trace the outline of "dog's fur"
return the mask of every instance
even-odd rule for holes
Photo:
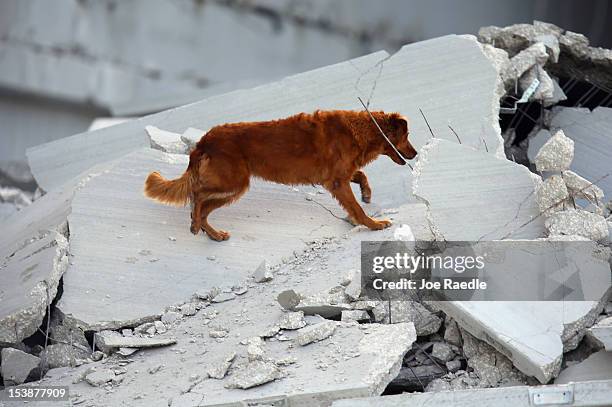
[[[301,113],[281,120],[227,124],[215,127],[203,136],[191,153],[188,168],[180,178],[170,181],[165,179],[157,172],[150,173],[145,184],[145,195],[166,204],[183,205],[192,200],[192,213],[191,232],[197,234],[202,229],[211,238],[219,241],[229,239],[229,233],[212,227],[207,219],[212,211],[237,200],[248,190],[251,175],[282,184],[319,184],[325,187],[339,202],[347,212],[352,223],[364,225],[372,229],[383,229],[392,223],[387,220],[377,220],[367,216],[356,199],[350,187],[350,182],[359,183],[363,202],[370,202],[371,192],[366,175],[360,169],[383,153],[400,165],[405,165],[404,161],[385,140],[366,112],[336,111],[317,111],[313,114]],[[406,118],[397,113],[372,112],[377,122],[390,140],[402,155],[410,160],[418,154],[408,140],[408,123]]]

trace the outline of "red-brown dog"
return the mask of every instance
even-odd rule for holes
[[[246,122],[216,126],[203,136],[191,153],[188,168],[180,178],[170,181],[165,179],[157,172],[150,173],[145,184],[145,195],[166,204],[186,204],[190,199],[193,204],[191,232],[197,234],[201,229],[216,241],[228,240],[230,233],[212,228],[207,219],[212,211],[237,200],[248,190],[251,175],[282,184],[318,184],[324,186],[339,202],[346,211],[354,224],[362,224],[371,229],[384,229],[392,223],[388,220],[376,220],[367,215],[357,201],[350,187],[350,182],[359,183],[363,202],[370,202],[371,192],[366,175],[360,169],[384,153],[400,166],[406,163],[394,150],[379,132],[367,112],[338,111],[317,111],[313,114],[302,113],[280,120],[260,122]],[[406,158],[414,158],[417,153],[408,140],[408,123],[406,118],[397,113],[372,112],[377,122],[398,151]]]

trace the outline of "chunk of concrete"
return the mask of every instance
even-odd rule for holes
[[[608,238],[609,234],[608,225],[604,217],[584,210],[576,209],[569,209],[564,211],[553,213],[546,221],[546,226],[549,231],[551,236],[558,235],[576,235],[584,237],[594,241],[600,241]]]
[[[534,162],[538,171],[563,171],[569,169],[570,166],[574,157],[574,141],[566,136],[562,130],[559,130],[541,147],[534,159]]]
[[[144,127],[149,138],[151,147],[167,153],[180,154],[188,154],[188,146],[183,141],[180,134],[162,130],[154,126],[149,125]]]
[[[531,163],[534,163],[535,158],[537,154],[542,147],[553,135],[546,129],[541,129],[532,137],[530,137],[529,142],[527,153],[528,158]]]
[[[366,310],[346,310],[341,312],[341,321],[345,322],[354,321],[365,321],[369,320],[369,316]]]
[[[84,378],[86,382],[92,386],[97,387],[103,386],[115,379],[116,375],[113,370],[109,369],[99,369],[101,370],[96,370],[88,374]]]
[[[598,322],[588,330],[588,334],[604,347],[606,351],[612,351],[612,317],[608,317]]]
[[[335,332],[336,326],[336,322],[332,321],[328,321],[308,326],[299,330],[297,337],[297,341],[301,346],[305,346],[314,342],[317,342],[326,339],[331,336]]]
[[[569,206],[568,201],[569,197],[569,193],[563,178],[559,175],[555,174],[546,179],[537,189],[536,194],[536,199],[541,212],[545,215],[549,215],[555,212],[565,209]]]
[[[283,314],[280,319],[278,323],[280,329],[293,330],[302,328],[307,325],[304,319],[304,314],[301,310],[297,312],[288,312]]]
[[[68,266],[68,242],[62,234],[54,230],[48,230],[24,242],[20,242],[23,246],[3,257],[2,282],[0,289],[0,342],[16,343],[36,332],[42,322],[43,318],[56,295],[60,280]]]
[[[606,196],[612,196],[612,177],[609,164],[612,160],[612,137],[609,130],[612,125],[612,108],[598,107],[591,112],[584,108],[575,108],[555,107],[553,111],[553,116],[551,120],[551,128],[562,128],[565,135],[574,141],[574,158],[570,167],[573,172],[585,178],[601,188]]]
[[[385,317],[384,321],[391,324],[409,322],[414,323],[417,335],[422,336],[430,335],[437,332],[440,328],[442,321],[440,317],[430,311],[417,301],[401,300],[403,301],[391,301],[390,314]]]
[[[105,335],[101,333],[95,333],[95,338],[96,346],[103,350],[106,349],[111,349],[123,347],[126,348],[147,348],[168,346],[176,343],[176,339],[172,338],[153,337],[153,338],[133,336],[125,337],[119,334],[117,335]]]
[[[34,376],[39,370],[40,358],[17,349],[11,348],[3,348],[0,354],[1,358],[0,372],[2,376],[5,386],[19,385],[27,381],[26,380],[34,378]]]
[[[422,149],[414,172],[413,191],[416,196],[427,204],[430,224],[439,235],[449,241],[482,240],[492,240],[504,237],[525,238],[536,238],[544,235],[543,219],[538,218],[539,210],[535,198],[535,189],[539,182],[527,168],[505,159],[500,159],[472,148],[443,140],[435,139]]]
[[[246,389],[264,384],[275,380],[281,378],[281,373],[277,366],[273,362],[256,360],[248,363],[246,366],[237,369],[232,375],[230,379],[225,385],[227,388]]]
[[[46,368],[50,368],[51,369],[60,367],[73,366],[77,366],[77,361],[81,361],[85,360],[91,356],[91,352],[82,348],[63,343],[58,343],[49,345],[41,352],[40,357],[42,361],[42,365]]]
[[[454,351],[453,351],[449,345],[443,342],[435,342],[432,348],[431,356],[439,360],[444,363],[452,360],[455,355]]]
[[[224,355],[218,360],[212,362],[208,368],[207,373],[209,377],[216,379],[223,379],[225,376],[236,356],[236,352],[231,352],[225,355]]]
[[[561,172],[568,190],[572,197],[585,199],[596,205],[601,206],[604,202],[604,193],[601,188],[570,170]]]
[[[189,232],[189,209],[169,207],[147,199],[142,195],[143,181],[151,170],[160,170],[167,178],[174,178],[183,173],[187,165],[187,156],[168,154],[151,149],[143,149],[116,161],[107,170],[92,178],[75,193],[70,221],[72,263],[64,278],[64,292],[56,307],[76,325],[88,330],[115,329],[158,319],[168,306],[186,301],[196,291],[208,292],[214,287],[229,287],[242,283],[264,258],[279,263],[307,246],[302,237],[308,234],[313,239],[346,232],[350,226],[313,203],[303,199],[303,194],[278,185],[255,181],[248,194],[237,203],[216,213],[214,221],[235,233],[235,243],[220,245],[203,235],[195,236]],[[319,198],[321,204],[340,210],[330,195]],[[303,215],[309,218],[308,222],[296,223],[292,220]],[[235,256],[238,242],[243,255]],[[252,222],[256,218],[267,218],[268,222]],[[150,262],[149,257],[156,257],[158,261]],[[207,260],[208,256],[215,256],[215,261]],[[143,249],[152,254],[141,255]],[[174,236],[176,241],[169,240],[167,236]]]
[[[260,263],[260,264],[255,271],[253,275],[254,279],[255,282],[260,283],[271,281],[273,278],[272,272],[268,269],[266,261],[265,260]]]
[[[572,382],[583,382],[601,380],[612,380],[612,352],[600,351],[590,355],[588,358],[581,362],[574,365],[570,366],[563,370],[555,380],[555,384],[564,384]]]
[[[521,51],[510,59],[510,63],[508,70],[514,78],[519,78],[532,67],[539,65],[544,65],[548,59],[548,54],[545,45],[541,43],[536,43]]]

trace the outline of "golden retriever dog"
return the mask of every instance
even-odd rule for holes
[[[185,205],[188,201],[192,201],[191,232],[197,235],[201,229],[211,238],[218,241],[226,240],[231,236],[228,232],[216,229],[208,223],[208,216],[216,209],[236,201],[247,191],[252,176],[278,183],[291,185],[308,184],[321,185],[329,191],[346,211],[351,223],[364,225],[371,229],[384,229],[392,223],[388,220],[371,218],[365,213],[352,192],[350,181],[360,185],[362,201],[369,202],[372,194],[366,174],[360,169],[381,155],[386,155],[399,165],[404,165],[405,161],[384,138],[367,112],[334,110],[330,111],[317,111],[312,114],[301,113],[284,119],[258,122],[246,122],[226,124],[214,127],[203,136],[191,153],[188,168],[180,178],[173,180],[166,180],[157,172],[150,173],[146,180],[144,192],[146,196],[166,204]],[[408,139],[409,132],[407,119],[399,113],[371,112],[377,123],[402,156],[412,160],[417,153]]]

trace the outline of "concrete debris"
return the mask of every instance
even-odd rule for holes
[[[604,347],[606,351],[612,351],[612,316],[603,319],[593,326],[588,329],[588,335],[594,339],[595,339],[597,343]]]
[[[569,205],[569,193],[563,178],[559,175],[555,174],[546,179],[537,189],[536,194],[536,199],[541,212],[547,216],[555,212],[566,209]]]
[[[563,130],[559,130],[541,147],[534,160],[534,162],[538,171],[563,171],[569,169],[574,157],[574,141],[565,135]]]
[[[307,325],[304,319],[304,314],[301,310],[297,312],[288,312],[283,314],[280,319],[278,323],[280,329],[290,330],[294,330],[302,328]]]
[[[449,343],[458,347],[462,347],[462,337],[460,329],[456,321],[451,318],[447,316],[445,320],[444,340]]]
[[[271,281],[273,279],[273,275],[271,271],[271,270],[268,269],[266,261],[265,260],[260,263],[260,264],[255,271],[253,276],[255,282],[260,283]]]
[[[519,78],[531,68],[538,65],[544,65],[548,59],[548,54],[545,45],[541,43],[536,43],[531,46],[521,51],[510,59],[510,64],[508,69],[514,78]]]
[[[564,384],[572,382],[583,382],[603,380],[612,381],[612,352],[600,351],[590,355],[588,358],[581,362],[574,365],[570,366],[563,370],[555,380],[555,384]]]
[[[542,147],[553,135],[546,129],[539,129],[534,136],[529,138],[529,143],[527,153],[528,158],[531,163],[534,163],[535,158],[539,151]]]
[[[49,344],[47,348],[40,353],[40,357],[42,361],[42,366],[50,369],[68,366],[77,366],[77,362],[88,359],[91,355],[91,351],[65,343]]]
[[[11,348],[3,348],[0,353],[1,359],[0,372],[5,386],[19,385],[25,382],[29,379],[34,379],[36,374],[39,372],[40,358],[17,349]]]
[[[0,342],[11,343],[17,343],[36,332],[43,320],[48,308],[56,295],[59,283],[68,265],[68,242],[62,233],[54,231],[47,231],[35,237],[29,238],[23,246],[14,251],[3,245],[2,256],[2,278],[3,284],[0,288]],[[10,238],[10,228],[3,229],[3,234],[7,233],[6,238]],[[16,224],[22,221],[16,219]]]
[[[411,390],[414,389],[420,391],[424,390],[423,386],[431,382],[431,381],[444,375],[446,372],[443,368],[434,364],[429,365],[421,365],[410,367],[402,367],[398,375],[393,379],[389,385],[390,388],[398,388]]]
[[[230,367],[236,356],[236,352],[231,352],[227,354],[222,356],[218,361],[212,362],[207,371],[208,377],[216,379],[223,379],[227,373]]]
[[[300,296],[300,301],[297,306],[293,307],[295,311],[301,311],[306,315],[319,315],[325,318],[330,318],[340,316],[342,311],[352,309],[351,305],[347,302],[347,297],[345,294],[344,287],[340,286],[336,286],[329,290],[308,296]],[[352,293],[355,294],[357,289],[355,288]],[[359,279],[359,285],[361,284]]]
[[[445,364],[446,367],[449,372],[454,373],[461,369],[462,364],[460,359],[455,359],[447,362]]]
[[[404,241],[414,241],[415,239],[413,232],[409,225],[402,224],[394,230],[394,234],[393,236],[395,240]]]
[[[555,94],[555,87],[553,79],[548,74],[539,64],[529,69],[518,81],[519,87],[522,93],[526,91],[536,79],[540,82],[536,89],[531,95],[529,99],[531,101],[540,100],[546,105],[554,104]],[[556,98],[560,98],[560,95],[556,95]]]
[[[152,337],[154,338],[133,336],[129,337],[125,337],[115,332],[118,335],[113,335],[109,333],[115,331],[102,331],[94,334],[94,340],[97,347],[104,351],[107,350],[111,350],[117,348],[147,348],[168,346],[176,343],[176,339],[170,338]]]
[[[92,386],[97,387],[103,386],[115,379],[116,375],[113,370],[109,369],[100,369],[102,370],[97,370],[90,373],[85,376],[85,381]]]
[[[265,344],[264,340],[260,337],[254,337],[249,340],[247,348],[247,354],[249,361],[262,360],[265,354]]]
[[[182,316],[192,316],[196,314],[198,310],[196,304],[192,302],[188,303],[186,303],[182,305],[181,305],[179,309]]]
[[[555,213],[546,220],[546,226],[549,231],[551,236],[558,235],[576,235],[584,237],[594,241],[601,241],[608,238],[609,234],[608,226],[604,217],[584,210],[576,209],[569,209],[564,211]]]
[[[534,384],[533,381],[529,381],[525,375],[515,368],[510,360],[490,345],[483,341],[477,339],[466,331],[462,330],[463,348],[464,355],[468,360],[468,366],[472,368],[474,372],[480,380],[479,387],[496,387],[521,384]]]
[[[349,284],[345,288],[344,293],[350,300],[354,301],[358,300],[359,296],[361,295],[361,284],[362,286],[361,277],[361,270],[357,269],[353,269]]]
[[[544,235],[543,221],[537,218],[539,211],[534,194],[538,182],[526,167],[473,149],[466,146],[438,139],[434,139],[420,151],[414,173],[413,193],[428,205],[430,225],[445,239],[450,241],[479,240],[491,240],[503,237],[524,238],[536,238]],[[456,169],[461,168],[459,177]],[[505,185],[502,190],[498,185]]]
[[[167,153],[178,154],[188,154],[188,146],[183,141],[180,134],[162,130],[154,126],[148,125],[145,129],[150,141],[151,147]]]
[[[604,199],[604,193],[601,188],[570,170],[561,172],[563,179],[572,197],[585,199],[598,206],[603,205]]]
[[[385,310],[385,316],[381,321],[392,324],[408,322],[414,323],[417,335],[422,336],[430,335],[437,332],[441,327],[442,319],[424,307],[421,303],[414,301],[403,300],[401,301],[391,301],[390,310],[387,303],[382,303]]]
[[[247,389],[273,381],[282,377],[281,371],[278,368],[273,362],[255,360],[246,365],[236,369],[225,386],[226,388]]]
[[[444,363],[449,361],[454,358],[455,354],[451,347],[447,344],[443,342],[434,343],[432,348],[431,355],[435,358]]]
[[[554,107],[550,127],[563,129],[565,135],[574,141],[574,157],[570,169],[575,173],[593,182],[602,189],[605,196],[612,196],[612,175],[608,175],[610,171],[610,163],[612,159],[612,140],[609,130],[612,125],[612,108],[598,107],[591,112],[588,108],[576,108]]]
[[[194,148],[197,143],[206,133],[206,131],[191,127],[188,127],[183,133],[180,137],[183,142],[188,146],[188,150]]]
[[[297,339],[298,345],[305,346],[309,344],[323,340],[331,336],[335,332],[336,326],[336,322],[332,321],[328,321],[308,326],[303,328],[298,331]]]
[[[32,203],[32,199],[25,193],[20,189],[12,187],[4,187],[0,186],[0,202],[13,204],[15,207],[20,208],[30,205]]]
[[[450,373],[443,377],[438,379],[435,379],[429,383],[425,389],[425,393],[434,393],[453,390],[453,392],[466,389],[473,389],[481,387],[481,381],[475,373],[460,370],[455,373]]]
[[[345,322],[354,321],[360,322],[361,321],[368,321],[370,318],[367,312],[368,311],[360,310],[345,310],[341,312],[341,321]]]
[[[211,301],[214,303],[219,303],[228,301],[232,300],[236,298],[236,294],[232,292],[222,292],[213,297]]]
[[[551,57],[551,62],[557,62],[559,53],[558,46],[559,38],[564,30],[552,24],[538,21],[534,21],[533,24],[517,24],[506,27],[489,26],[480,28],[478,35],[480,41],[508,51],[511,55],[515,55],[532,44],[540,42],[544,44]]]
[[[278,303],[286,310],[294,310],[296,306],[298,306],[301,300],[301,296],[293,290],[285,290],[278,294],[277,299]]]

